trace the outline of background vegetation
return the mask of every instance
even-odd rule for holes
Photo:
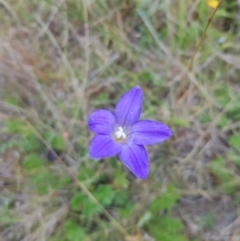
[[[205,39],[196,55],[191,70],[186,69],[214,9],[214,3],[209,4],[208,0],[121,0],[0,0],[0,241],[113,241],[117,240],[134,241],[240,241],[240,220],[239,216],[240,200],[240,71],[240,36],[239,32],[240,2],[236,0],[223,1],[208,29]],[[119,97],[134,85],[140,85],[144,94],[142,118],[154,119],[167,123],[175,134],[165,143],[147,148],[152,168],[146,181],[138,180],[126,170],[116,157],[97,162],[89,159],[87,149],[91,135],[86,126],[87,116],[96,108],[106,108],[112,110]]]

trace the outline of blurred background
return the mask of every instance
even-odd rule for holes
[[[57,0],[0,0],[0,241],[169,241],[240,241],[240,105],[240,0],[226,0],[217,8],[219,1],[214,0]],[[99,108],[112,110],[120,96],[135,85],[140,85],[144,95],[142,118],[158,120],[170,126],[174,134],[169,140],[161,144],[147,147],[151,166],[149,177],[144,181],[135,178],[116,157],[95,161],[88,157],[88,144],[92,135],[87,129],[87,118],[92,111]],[[193,60],[196,47],[201,38],[202,43]]]

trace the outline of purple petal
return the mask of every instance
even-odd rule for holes
[[[162,142],[169,138],[172,134],[172,132],[169,127],[162,123],[154,121],[148,120],[143,120],[136,123],[132,126],[132,140],[135,144],[140,145],[150,145]]]
[[[96,110],[89,116],[88,123],[88,129],[99,134],[109,134],[112,132],[113,128],[113,126],[115,123],[116,122],[115,117],[110,111],[106,110]]]
[[[129,126],[135,123],[139,118],[141,113],[142,97],[142,92],[139,86],[136,86],[131,89],[122,96],[118,102],[115,109],[115,113],[116,119],[118,124],[122,126]]]
[[[149,170],[149,166],[147,153],[144,147],[143,146],[139,146],[132,143],[130,144],[124,144],[120,153],[119,152],[119,157],[120,159],[123,163],[135,176],[139,178],[144,179],[147,177]]]
[[[91,141],[89,145],[89,154],[91,158],[102,158],[109,157],[113,156],[117,154],[121,151],[121,146],[115,143],[110,136],[106,135],[97,134]]]

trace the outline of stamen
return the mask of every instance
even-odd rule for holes
[[[115,132],[115,136],[117,137],[117,139],[123,138],[121,139],[126,139],[126,135],[125,132],[124,132],[122,127],[118,127],[118,131]]]

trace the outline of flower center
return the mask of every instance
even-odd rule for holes
[[[120,127],[122,126],[118,127],[118,129],[115,133],[115,135],[116,139],[121,140],[119,139],[125,140],[126,138],[126,133],[124,132],[122,127]]]

